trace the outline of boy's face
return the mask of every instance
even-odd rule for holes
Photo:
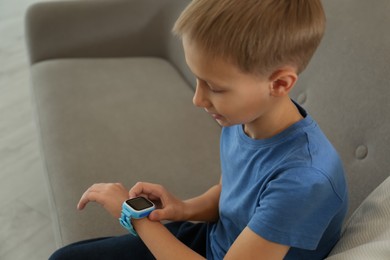
[[[193,100],[194,105],[203,108],[222,126],[229,126],[237,124],[242,124],[246,125],[255,124],[267,117],[272,107],[273,101],[271,93],[271,89],[272,83],[268,80],[259,76],[242,72],[235,66],[221,59],[211,59],[197,48],[196,44],[189,42],[187,38],[183,36],[183,44],[187,64],[197,79],[196,91]]]

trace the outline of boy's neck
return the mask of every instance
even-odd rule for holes
[[[291,100],[291,99],[287,97],[275,106],[271,111],[271,112],[266,114],[254,121],[243,126],[244,131],[246,135],[253,139],[265,139],[270,138],[280,133],[285,130],[292,125],[299,121],[303,119],[303,117],[296,106]]]

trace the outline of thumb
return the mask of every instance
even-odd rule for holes
[[[158,221],[165,220],[164,216],[165,216],[164,212],[165,213],[163,209],[157,209],[153,211],[152,211],[150,215],[149,214],[149,219],[153,221]]]

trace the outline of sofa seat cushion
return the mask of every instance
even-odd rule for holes
[[[390,176],[384,182],[371,193],[353,214],[347,223],[341,239],[332,251],[328,260],[354,260],[365,259],[376,260],[390,259]]]
[[[52,207],[57,242],[59,246],[83,239],[99,236],[115,235],[123,232],[117,221],[107,214],[102,208],[90,205],[82,212],[76,212],[76,205],[83,192],[93,183],[104,182],[122,182],[128,189],[138,181],[146,181],[163,184],[180,198],[187,198],[200,194],[219,180],[219,140],[220,126],[203,111],[192,105],[193,89],[167,61],[157,58],[103,58],[101,59],[69,59],[45,61],[34,65],[31,70],[34,94],[42,140],[42,148]],[[90,223],[87,227],[81,223]]]

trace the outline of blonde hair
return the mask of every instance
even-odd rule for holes
[[[321,41],[325,28],[325,15],[320,0],[193,0],[182,13],[173,27],[173,32],[180,37],[187,36],[190,41],[194,41],[206,54],[216,58],[221,58],[233,63],[244,72],[266,74],[284,65],[291,65],[296,68],[298,74],[304,70]]]

